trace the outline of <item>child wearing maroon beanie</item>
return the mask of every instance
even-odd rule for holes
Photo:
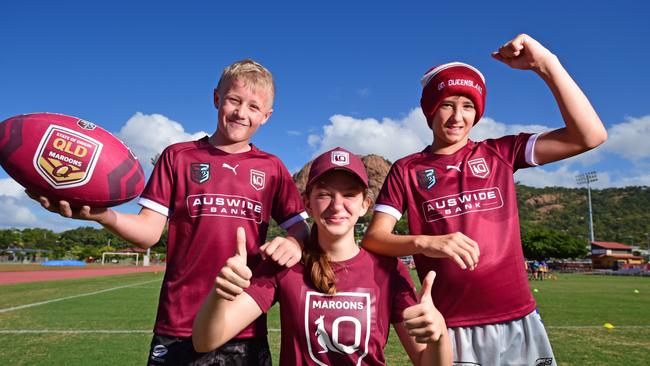
[[[398,256],[413,255],[420,279],[432,269],[439,275],[432,289],[433,301],[445,318],[453,346],[455,363],[478,365],[556,365],[553,353],[528,285],[520,239],[519,223],[513,173],[517,170],[565,159],[596,147],[606,140],[607,133],[600,119],[586,97],[561,64],[556,56],[527,34],[520,34],[500,47],[491,57],[515,69],[531,70],[540,76],[554,95],[565,123],[563,128],[537,134],[524,133],[476,142],[469,139],[470,130],[483,116],[487,91],[484,77],[476,68],[458,61],[437,66],[427,71],[422,79],[421,107],[433,134],[433,143],[422,151],[398,160],[392,167],[376,202],[375,213],[363,242],[365,248],[383,255]],[[393,227],[405,212],[408,219],[410,235],[392,234]]]

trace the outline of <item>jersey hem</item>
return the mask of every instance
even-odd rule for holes
[[[448,328],[469,327],[491,324],[503,323],[511,321],[525,317],[536,309],[536,303],[533,302],[532,304],[527,304],[525,308],[520,309],[516,311],[498,315],[486,318],[480,318],[460,320],[454,321],[456,320],[445,318]]]
[[[172,330],[161,327],[161,328],[155,327],[152,334],[167,336],[172,337],[192,337],[192,328],[188,331],[184,331]],[[266,337],[268,333],[267,327],[265,325],[263,330],[256,331],[255,329],[246,329],[241,332],[231,339],[246,339],[262,337]],[[253,327],[255,323],[254,321],[249,327]]]

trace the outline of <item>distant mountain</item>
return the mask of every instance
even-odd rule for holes
[[[595,238],[598,241],[613,241],[633,245],[640,245],[644,248],[650,244],[650,187],[638,187],[610,188],[599,190],[592,189],[592,207]],[[554,229],[585,240],[589,239],[587,193],[586,188],[569,188],[557,187],[535,188],[517,184],[518,203],[522,234],[534,228],[542,227]],[[371,197],[375,199],[383,183],[392,163],[379,155],[367,155],[362,158],[369,174]],[[300,191],[304,191],[308,172],[311,162],[309,162],[293,177]]]
[[[644,248],[650,244],[650,187],[640,186],[622,188],[592,189],[592,211],[595,241],[614,241],[632,245],[640,245]],[[587,188],[568,188],[558,187],[534,188],[521,185],[517,185],[518,203],[522,232],[537,226],[542,226],[565,232],[577,237],[589,238]]]

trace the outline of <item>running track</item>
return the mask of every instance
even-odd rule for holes
[[[61,280],[66,279],[84,278],[125,274],[147,272],[165,272],[165,266],[150,266],[148,267],[127,267],[100,269],[85,269],[63,270],[26,271],[20,272],[0,272],[0,285],[45,281]]]

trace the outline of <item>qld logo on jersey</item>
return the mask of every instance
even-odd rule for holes
[[[435,171],[432,167],[428,169],[424,169],[416,172],[417,181],[420,188],[429,190],[434,186],[436,182],[436,178]]]
[[[265,184],[265,173],[257,170],[251,169],[250,172],[250,183],[253,188],[259,191],[260,190],[264,188]]]
[[[210,177],[210,163],[191,163],[190,168],[190,176],[192,181],[198,184],[204,183],[208,181]]]
[[[335,151],[331,152],[331,163],[335,165],[341,166],[345,166],[349,164],[349,154],[348,152],[340,151]]]
[[[328,295],[313,291],[307,291],[306,296],[304,313],[305,319],[305,330],[310,358],[319,365],[325,366],[330,365],[348,364],[361,365],[363,359],[368,353],[368,345],[370,336],[371,312],[371,301],[369,293],[351,292],[340,292],[335,295]]]
[[[484,178],[488,176],[490,172],[488,165],[485,160],[484,158],[477,158],[472,160],[471,160],[467,163],[473,175],[480,178]]]

